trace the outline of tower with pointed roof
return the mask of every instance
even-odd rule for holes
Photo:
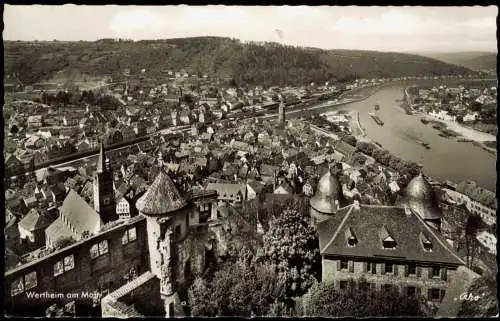
[[[94,209],[101,217],[104,223],[107,223],[118,219],[118,216],[116,212],[116,203],[114,195],[114,180],[112,171],[106,161],[103,141],[101,142],[96,172],[94,178]]]
[[[197,218],[189,203],[185,200],[177,189],[168,175],[162,169],[148,190],[137,200],[136,207],[140,214],[144,215],[147,220],[147,228],[151,271],[160,279],[160,288],[161,296],[164,302],[166,317],[173,317],[179,309],[180,305],[180,299],[177,293],[177,283],[185,277],[184,275],[178,275],[179,271],[178,267],[183,265],[183,257],[177,245],[186,237],[189,229],[189,222],[190,218],[196,222]]]
[[[421,171],[420,174],[411,180],[406,189],[406,199],[404,205],[421,217],[428,225],[439,231],[441,227],[442,210],[439,207],[437,198],[433,188]]]
[[[333,215],[342,207],[346,205],[346,202],[342,192],[342,187],[335,173],[335,166],[330,165],[328,170],[319,180],[315,194],[310,200],[311,216],[314,224],[325,219]]]

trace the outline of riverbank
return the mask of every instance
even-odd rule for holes
[[[496,141],[496,136],[478,131],[473,129],[462,126],[456,122],[444,120],[429,115],[424,113],[418,113],[419,116],[429,120],[438,122],[445,125],[446,129],[454,132],[458,134],[457,141],[467,142],[471,142],[489,152],[493,154],[497,153],[496,149],[486,146],[484,142],[492,141]]]

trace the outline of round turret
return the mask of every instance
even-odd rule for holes
[[[421,172],[419,175],[411,180],[406,189],[406,197],[408,206],[419,215],[422,219],[427,220],[438,220],[442,218],[442,213],[439,208],[437,199],[432,186],[424,176]]]
[[[317,190],[313,198],[311,198],[310,203],[311,207],[315,210],[323,214],[332,214],[336,212],[340,205],[339,204],[342,198],[341,190],[341,186],[337,178],[331,173],[331,169],[327,173],[322,176],[318,183]]]
[[[156,216],[163,215],[183,209],[187,205],[187,201],[183,198],[168,175],[161,169],[160,173],[144,195],[140,197],[136,203],[136,207],[140,213],[151,216]]]

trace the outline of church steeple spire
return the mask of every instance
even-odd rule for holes
[[[94,178],[93,187],[94,185],[94,207],[96,211],[101,217],[104,223],[118,219],[115,206],[116,206],[116,202],[114,193],[114,182],[112,169],[106,166],[106,158],[104,144],[101,140],[99,155],[97,163],[97,169]]]
[[[100,147],[99,156],[97,164],[97,172],[99,173],[103,173],[106,168],[105,159],[106,161],[104,150],[104,144],[101,140]]]

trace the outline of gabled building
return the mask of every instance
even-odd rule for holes
[[[335,282],[336,287],[345,288],[349,280],[354,280],[364,287],[378,288],[382,290],[396,287],[408,296],[421,295],[434,304],[438,305],[445,295],[449,284],[453,279],[458,268],[466,263],[449,247],[445,238],[440,234],[441,216],[432,188],[422,174],[411,181],[407,188],[405,198],[398,206],[360,205],[356,199],[353,204],[340,208],[328,218],[318,223],[318,228],[323,275],[322,280]],[[326,198],[323,207],[328,208]]]
[[[40,213],[40,211],[36,209],[32,209],[18,224],[19,232],[20,239],[24,241],[28,249],[33,250],[45,246],[45,230],[55,219],[49,215]]]
[[[239,204],[247,199],[247,191],[246,184],[237,184],[215,183],[209,183],[206,188],[207,191],[212,191],[210,190],[216,191],[218,195],[217,200],[218,198],[219,206],[225,203],[229,204],[233,206]]]
[[[58,218],[45,229],[46,239],[46,248],[54,247],[60,239],[70,238],[76,241],[80,240],[87,234],[97,234],[100,230],[104,223],[98,213],[80,196],[74,191],[74,190],[70,190],[59,210],[60,214]]]

